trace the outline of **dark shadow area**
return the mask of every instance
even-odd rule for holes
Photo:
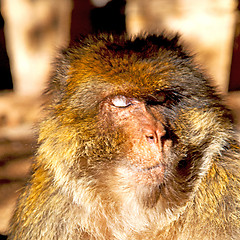
[[[97,33],[101,32],[110,33],[120,34],[126,31],[125,14],[125,10],[126,0],[113,0],[109,2],[103,7],[98,8],[93,6],[89,0],[82,1],[74,0],[74,7],[72,12],[71,31],[71,41],[75,41],[80,35],[86,35],[90,33]]]
[[[240,17],[238,17],[238,21],[236,25],[235,34],[235,36],[233,48],[232,62],[231,66],[229,84],[229,91],[239,91],[240,89]],[[240,1],[238,1],[238,11],[240,14]]]
[[[101,8],[96,8],[92,9],[90,16],[92,28],[93,33],[104,32],[118,34],[120,34],[126,31],[125,14],[125,9],[126,1],[124,0],[114,0],[112,1],[111,1],[105,6]]]
[[[0,235],[0,240],[6,240],[7,238],[8,237],[4,235]]]
[[[13,87],[12,79],[10,69],[9,61],[5,45],[4,30],[3,32],[4,25],[4,21],[2,17],[2,15],[0,15],[0,74],[1,78],[0,85],[0,90],[8,89],[12,89]]]

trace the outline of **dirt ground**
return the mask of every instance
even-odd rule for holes
[[[12,93],[0,93],[0,217],[0,234],[7,234],[10,219],[13,212],[17,197],[20,193],[29,177],[32,160],[37,147],[37,122],[41,119],[42,115],[40,109],[41,102],[37,99],[26,97],[25,98],[16,96]],[[226,101],[229,106],[233,111],[239,131],[240,129],[240,92],[236,92],[228,95]]]

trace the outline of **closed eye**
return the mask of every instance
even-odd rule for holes
[[[164,103],[167,99],[167,94],[165,92],[161,91],[158,91],[153,94],[150,94],[146,96],[146,103],[149,105],[158,105]]]
[[[114,96],[111,100],[113,106],[120,108],[125,108],[131,105],[132,105],[132,103],[130,99],[122,95],[117,95],[119,96]]]
[[[149,105],[173,105],[180,101],[180,100],[183,96],[180,94],[174,91],[170,91],[171,90],[167,91],[158,91],[153,94],[148,95],[146,98],[146,104]]]

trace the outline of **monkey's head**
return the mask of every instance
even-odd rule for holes
[[[119,37],[102,35],[98,37],[89,37],[80,41],[78,45],[64,52],[57,64],[57,69],[51,86],[53,99],[48,117],[42,124],[40,135],[41,146],[39,150],[41,162],[54,176],[56,184],[63,186],[63,191],[68,191],[77,203],[99,198],[117,206],[120,210],[128,207],[128,211],[143,206],[144,211],[154,211],[163,215],[177,209],[181,210],[194,195],[197,184],[208,172],[214,158],[218,156],[226,146],[226,128],[231,130],[229,113],[221,104],[219,98],[208,84],[205,77],[193,62],[192,57],[188,55],[178,43],[178,38],[169,38],[162,36],[152,36],[130,40],[123,36]]]

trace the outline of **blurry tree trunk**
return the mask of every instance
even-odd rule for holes
[[[193,53],[197,53],[197,59],[199,63],[203,65],[219,87],[222,92],[227,92],[230,70],[234,32],[234,27],[236,16],[236,1],[234,0],[176,0],[127,0],[126,11],[126,24],[127,30],[130,35],[137,35],[143,32],[158,33],[164,30],[171,33],[178,32],[182,35],[182,38]]]
[[[51,69],[51,63],[56,53],[57,48],[67,45],[70,37],[70,25],[72,5],[72,0],[37,0],[33,1],[27,0],[2,0],[1,5],[1,9],[5,23],[4,32],[5,30],[6,45],[9,57],[12,76],[13,78],[14,91],[20,95],[30,95],[39,96],[45,87],[46,81],[49,77]]]

